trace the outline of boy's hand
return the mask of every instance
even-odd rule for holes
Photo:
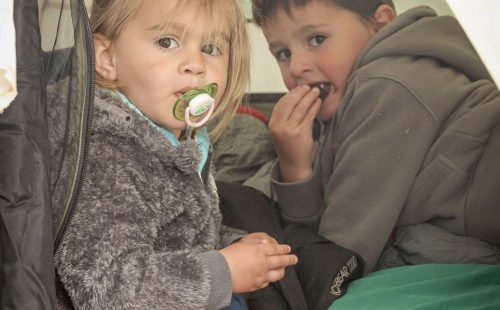
[[[219,250],[224,256],[229,266],[233,287],[233,293],[239,293],[250,292],[267,286],[270,282],[274,282],[282,279],[285,273],[285,267],[296,264],[299,261],[295,255],[290,254],[290,246],[284,244],[270,243],[250,243],[238,242]]]
[[[318,97],[321,92],[315,87],[312,88],[308,85],[303,85],[294,88],[287,94],[278,101],[274,108],[268,125],[271,136],[278,153],[281,176],[283,182],[294,182],[304,180],[312,174],[312,169],[315,152],[315,144],[312,137],[313,123],[320,107],[321,101]]]

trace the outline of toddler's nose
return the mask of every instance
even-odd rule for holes
[[[186,55],[184,59],[184,61],[181,66],[181,69],[182,73],[188,73],[198,75],[205,73],[205,65],[204,58],[202,52],[198,51],[194,51],[192,52],[186,53]]]

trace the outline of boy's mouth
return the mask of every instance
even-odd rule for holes
[[[332,87],[331,83],[325,82],[316,82],[309,84],[310,87],[314,87],[318,88],[320,92],[319,97],[322,100],[324,100],[330,92],[330,91],[332,88]]]

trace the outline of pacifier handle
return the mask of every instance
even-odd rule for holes
[[[190,127],[195,128],[199,127],[206,123],[209,119],[214,109],[215,105],[216,104],[211,104],[209,109],[206,113],[203,119],[197,122],[191,122],[190,117],[190,111],[191,107],[189,104],[188,106],[185,110],[184,117],[185,115],[185,120],[186,124]]]

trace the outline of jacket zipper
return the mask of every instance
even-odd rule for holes
[[[86,161],[88,156],[89,138],[88,132],[91,125],[93,114],[95,79],[95,71],[94,73],[95,61],[93,51],[93,40],[86,8],[83,0],[78,0],[79,8],[80,13],[83,17],[82,21],[85,28],[86,51],[87,59],[87,83],[86,96],[83,101],[85,105],[82,118],[85,118],[82,123],[80,142],[80,148],[81,154],[78,160],[79,170],[73,187],[74,195],[72,200],[71,198],[65,209],[63,217],[56,233],[54,244],[54,259],[60,255],[60,244],[65,237],[68,229],[72,224],[72,219],[76,210],[78,203],[83,182],[85,178],[86,166]]]

